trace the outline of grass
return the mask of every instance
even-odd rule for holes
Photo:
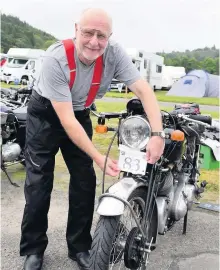
[[[100,112],[118,112],[122,111],[126,109],[126,105],[127,101],[126,100],[121,102],[108,102],[100,100],[98,100],[96,101],[97,111]],[[201,110],[202,115],[203,114],[207,114],[210,115],[214,118],[219,118],[219,111],[213,111]],[[175,108],[171,107],[167,107],[161,106],[160,107],[161,110],[171,111]]]
[[[155,93],[158,100],[158,101],[165,102],[174,102],[178,103],[193,102],[197,103],[201,105],[212,105],[219,106],[219,99],[217,98],[211,98],[206,97],[202,98],[195,98],[189,97],[191,98],[172,96],[166,96],[167,91],[156,91]],[[106,97],[125,98],[131,98],[135,96],[132,92],[125,94],[127,93],[121,93],[116,90],[111,90],[111,91],[106,93],[105,96]],[[9,88],[11,86],[15,87],[13,84],[7,84],[3,82],[1,82],[1,87],[5,88]],[[16,86],[16,87],[20,87],[18,86],[20,85]]]
[[[158,101],[165,102],[175,102],[180,103],[191,102],[195,102],[200,104],[201,105],[212,105],[219,106],[219,99],[217,98],[211,98],[206,97],[200,98],[195,98],[189,97],[191,98],[172,96],[166,96],[167,91],[156,91],[155,93]],[[131,93],[121,93],[117,91],[112,90],[112,91],[106,93],[105,97],[124,98],[129,98],[134,97],[134,94],[130,92]]]
[[[5,88],[16,87],[18,88],[22,86],[20,85],[15,85],[12,83],[8,84],[4,82],[1,82],[1,88]]]

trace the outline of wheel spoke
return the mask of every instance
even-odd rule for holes
[[[111,255],[112,259],[111,264],[111,268],[109,269],[114,269],[114,266],[118,266],[120,267],[116,269],[118,270],[123,269],[127,269],[124,265],[123,252],[124,254],[124,248],[122,245],[120,248],[120,245],[123,240],[126,241],[129,233],[130,232],[132,228],[136,226],[136,223],[130,210],[126,207],[124,213],[119,222],[118,228],[116,233],[116,237],[112,247]],[[130,202],[133,209],[138,219],[140,220],[143,215],[143,208],[141,212],[141,205],[135,202],[136,201],[131,201],[133,202]],[[117,264],[120,263],[119,265]]]

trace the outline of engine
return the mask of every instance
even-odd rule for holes
[[[193,184],[189,184],[189,174],[183,172],[178,174],[178,178],[174,178],[172,172],[167,172],[162,179],[160,188],[158,192],[158,196],[156,200],[157,201],[158,217],[158,233],[163,235],[166,230],[166,224],[168,216],[174,221],[178,221],[186,215],[187,211],[191,209],[196,193],[196,188]]]
[[[21,153],[21,146],[20,148],[19,144],[11,142],[7,142],[7,143],[2,145],[2,160],[5,162],[10,162],[14,161],[18,158]]]
[[[180,173],[178,176],[177,182],[175,188],[175,192],[171,209],[171,216],[173,219],[177,221],[184,217],[187,212],[188,209],[189,211],[191,207],[196,193],[196,188],[193,184],[189,184],[189,179],[190,175],[186,173]]]

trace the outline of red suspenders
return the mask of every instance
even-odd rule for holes
[[[103,61],[103,59],[101,55],[96,61],[94,69],[93,77],[92,82],[90,89],[85,105],[85,107],[89,107],[93,102],[99,89],[100,84],[102,75]],[[75,80],[76,72],[76,65],[74,55],[74,51],[75,47],[72,39],[66,39],[68,40],[63,40],[64,47],[65,49],[69,67],[70,71],[70,80],[69,82],[70,92],[71,90]]]

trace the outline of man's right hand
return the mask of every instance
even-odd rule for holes
[[[117,163],[119,163],[115,160],[113,160],[109,158],[108,157],[106,167],[105,174],[113,177],[118,176],[120,172],[120,168],[119,170]],[[96,164],[100,167],[103,172],[104,170],[106,156],[102,155],[96,160],[95,159]]]

